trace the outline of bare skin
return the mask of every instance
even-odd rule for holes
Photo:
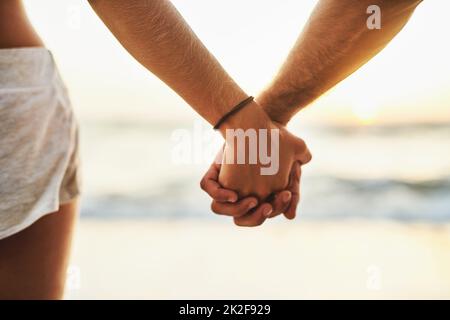
[[[110,1],[90,0],[94,9],[128,51],[140,62],[183,97],[197,112],[213,125],[227,110],[247,96],[231,78],[202,44],[169,1]],[[74,223],[77,212],[77,202],[60,207],[57,212],[48,214],[25,230],[0,241],[0,299],[57,299],[62,298],[66,271]],[[18,0],[1,0],[0,5],[0,48],[42,47],[45,45],[28,20],[22,2]],[[246,110],[252,110],[252,126],[264,128],[271,125],[271,121],[255,101]],[[222,133],[226,129],[232,126],[241,126],[240,122],[251,122],[239,116],[230,121],[225,122],[221,129]],[[138,21],[148,21],[144,25]],[[262,215],[263,206],[258,212]],[[194,81],[185,81],[191,77]]]
[[[236,104],[248,96],[228,74],[201,42],[169,0],[132,1],[108,0],[88,0],[94,10],[117,39],[132,56],[176,92],[195,110],[205,119],[213,125]],[[256,195],[249,200],[255,203],[266,195],[283,192],[283,188],[288,188],[288,178],[297,163],[306,164],[309,160],[309,152],[304,142],[300,139],[290,139],[288,134],[280,134],[280,145],[286,146],[286,150],[303,150],[303,162],[299,157],[299,153],[291,153],[283,159],[283,164],[276,174],[263,178],[257,177],[260,165],[245,164],[224,166],[219,178],[231,189],[243,195]],[[278,127],[267,114],[262,106],[255,101],[226,120],[218,129],[225,138],[226,129],[241,129],[270,130]],[[265,203],[253,212],[250,218],[242,221],[237,217],[235,222],[239,225],[260,225],[271,213],[271,204]],[[240,180],[244,183],[234,184],[238,176],[249,178]],[[237,202],[237,194],[234,194],[227,202]],[[280,131],[288,132],[283,126]],[[258,183],[251,183],[254,177]],[[225,155],[229,153],[225,147]],[[256,223],[248,223],[249,220]]]
[[[95,11],[127,50],[140,62],[179,94],[202,116],[213,125],[229,108],[247,96],[223,69],[196,37],[173,6],[167,1],[148,1],[89,0]],[[65,274],[77,207],[75,202],[60,207],[58,212],[47,215],[27,229],[0,242],[0,298],[20,299],[29,298],[49,299],[62,297]],[[403,27],[402,23],[393,23],[386,28],[392,31],[389,37],[376,38],[364,37],[354,43],[356,48],[362,45],[373,44],[357,62],[344,58],[353,56],[347,47],[343,48],[344,59],[331,59],[329,63],[311,64],[319,69],[307,69],[303,63],[308,63],[308,56],[301,56],[305,52],[312,52],[310,45],[307,51],[301,50],[307,43],[307,35],[302,35],[272,85],[273,91],[266,91],[242,113],[226,121],[221,129],[222,134],[227,128],[272,128],[272,119],[283,125],[301,108],[347,76],[382,48],[383,41],[389,40]],[[256,190],[258,186],[250,186],[235,178],[244,175],[252,176],[252,168],[248,166],[228,167],[220,174],[218,165],[212,168],[218,172],[211,174],[207,182],[203,184],[219,190],[218,178],[231,189],[248,194],[266,195],[285,186],[291,191],[286,203],[291,199],[295,206],[298,201],[298,184],[301,171],[297,164],[302,159],[292,156],[279,174],[266,182],[271,190]],[[0,48],[44,46],[42,41],[31,26],[20,0],[1,0],[0,5]],[[217,204],[214,211],[234,216],[238,225],[252,226],[261,224],[267,216],[277,213],[261,209],[266,203],[246,217],[232,213],[230,208],[217,209]],[[399,21],[404,23],[420,1],[407,0],[397,1],[379,0],[386,7],[395,3],[394,10],[386,12],[388,17],[402,11]],[[342,5],[342,1],[323,0],[315,16],[334,11],[327,9]],[[287,138],[283,142],[288,150],[296,150],[296,146],[303,145],[302,149],[306,155],[306,149],[303,142]],[[236,201],[236,194],[221,188],[222,194],[227,192]],[[323,31],[318,27],[329,24],[316,23],[316,29],[319,34]],[[306,89],[314,93],[304,97]],[[343,28],[342,34],[354,32]],[[309,25],[314,26],[317,20],[312,19]],[[243,117],[249,111],[252,116]],[[334,46],[333,42],[327,41],[328,45]],[[301,71],[308,72],[304,78]],[[306,34],[315,37],[312,31]],[[298,83],[298,79],[308,83]],[[332,67],[326,70],[323,65]]]
[[[61,206],[57,212],[46,215],[31,226],[25,230],[0,241],[0,299],[62,299],[64,287],[74,225],[77,214],[77,201],[75,200],[70,203]],[[35,47],[41,47],[45,45],[30,23],[25,12],[22,2],[18,0],[1,0],[0,5],[0,48]]]
[[[361,67],[383,49],[398,33],[406,24],[421,0],[320,0],[306,25],[279,71],[267,88],[257,98],[258,102],[272,120],[282,125],[287,124],[292,117],[302,109]],[[244,198],[234,205],[223,201],[223,193],[229,197],[233,196],[233,190],[239,190],[245,182],[244,178],[225,185],[220,173],[221,166],[213,164],[205,175],[202,181],[203,188],[213,199],[212,208],[215,213],[233,216],[238,224],[240,220],[246,219],[246,225],[260,225],[261,218],[245,205],[249,200]],[[283,202],[281,197],[276,198],[272,205],[271,218],[283,212],[286,217],[292,219],[295,215],[295,211],[300,198],[298,184],[291,184],[288,189],[291,193],[291,200],[289,205],[289,199]],[[366,8],[370,5],[378,5],[382,13],[382,28],[378,30],[368,30],[366,23],[367,16]],[[290,175],[299,181],[301,171],[297,171],[299,175]],[[260,206],[269,206],[266,202]]]
[[[22,299],[61,299],[63,296],[67,265],[69,260],[72,237],[77,214],[77,200],[68,204],[62,205],[58,211],[45,216],[26,229],[18,233],[0,241],[0,300],[7,299],[15,300]]]
[[[24,9],[22,1],[18,0],[2,0],[0,3],[0,48],[29,47],[44,46],[43,42],[38,35],[30,23]]]

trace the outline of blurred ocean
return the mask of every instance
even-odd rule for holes
[[[304,167],[302,181],[302,200],[299,212],[300,219],[340,219],[349,218],[441,222],[450,220],[450,124],[397,125],[349,127],[306,127],[294,126],[291,130],[303,138],[309,145],[314,157],[310,165]],[[198,187],[200,179],[212,160],[213,152],[220,147],[220,139],[210,134],[211,130],[203,123],[174,127],[142,121],[82,121],[82,147],[84,190],[81,218],[135,218],[182,219],[187,218],[222,219],[209,212],[209,197]],[[189,151],[180,157],[180,150]]]

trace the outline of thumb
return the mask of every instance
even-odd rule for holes
[[[296,139],[295,148],[295,158],[302,164],[300,165],[304,165],[310,162],[312,158],[312,154],[303,139],[298,138]]]

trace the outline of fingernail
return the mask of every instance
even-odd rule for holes
[[[256,208],[257,203],[255,201],[251,201],[248,206],[248,210],[253,209],[255,206]]]
[[[290,193],[285,193],[283,196],[283,202],[288,202],[291,198],[291,193],[289,192]]]
[[[263,212],[263,215],[267,217],[269,217],[271,214],[273,210],[271,209],[273,208],[265,208]]]
[[[237,198],[233,196],[232,196],[228,198],[228,202],[233,203],[235,203],[237,200]]]

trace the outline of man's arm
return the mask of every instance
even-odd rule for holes
[[[266,111],[272,120],[285,124],[300,110],[362,66],[384,48],[404,26],[421,0],[321,0],[317,5],[304,29],[277,75],[271,84],[257,99],[259,103]],[[381,29],[368,29],[367,24],[368,15],[367,8],[371,5],[378,5],[381,10]]]
[[[385,47],[389,42],[405,25],[415,8],[422,1],[416,0],[321,0],[316,7],[303,31],[282,67],[270,86],[256,99],[269,115],[271,119],[283,124],[287,123],[294,114],[324,93],[329,89],[355,71]],[[213,199],[213,207],[218,212],[239,217],[244,215],[249,211],[244,205],[224,203],[222,195],[230,196],[231,190],[221,189],[217,183],[220,167],[213,165],[203,179],[206,191]],[[289,189],[293,198],[282,201],[287,191],[282,191],[272,204],[273,216],[283,212],[289,213],[288,217],[293,218],[298,202],[300,171],[294,177]],[[366,23],[368,16],[367,11],[368,5],[379,5],[381,12],[381,30],[369,30]]]
[[[169,0],[89,0],[90,4],[109,29],[125,48],[143,65],[168,85],[176,92],[203,117],[210,123],[214,124],[235,105],[247,97],[245,93],[226,72],[212,54],[207,50]],[[254,105],[246,108],[253,113],[265,113]],[[224,125],[223,130],[228,126]]]

